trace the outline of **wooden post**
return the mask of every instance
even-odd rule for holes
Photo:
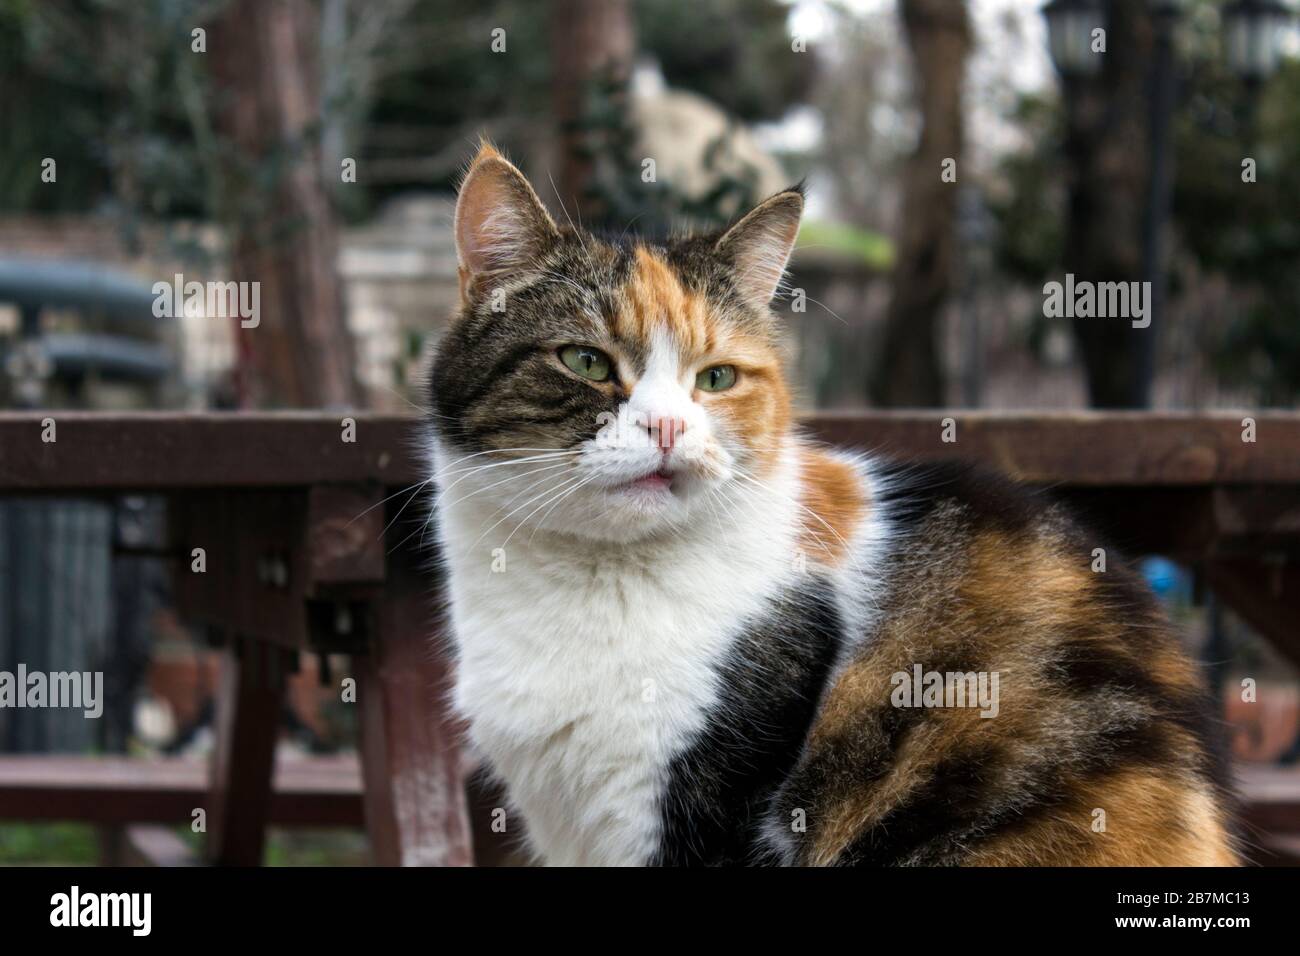
[[[1150,74],[1156,51],[1151,4],[1104,0],[1107,47],[1097,76],[1068,81],[1064,87],[1065,152],[1068,216],[1062,271],[1089,281],[1141,281],[1144,277],[1144,242],[1151,175],[1151,122]],[[1072,323],[1084,367],[1091,405],[1100,408],[1136,408],[1148,404],[1143,385],[1143,343],[1155,334],[1155,328],[1135,329],[1130,322],[1075,318]]]
[[[319,82],[319,8],[308,0],[237,0],[224,6],[211,31],[212,62],[219,93],[217,127],[237,147],[222,167],[221,215],[232,229],[231,279],[259,283],[260,311],[256,325],[239,324],[239,362],[244,405],[276,407],[357,407],[364,398],[354,372],[354,348],[345,321],[342,287],[335,265],[338,247],[337,226],[322,169],[316,127],[321,117]]]
[[[371,654],[354,658],[358,678],[365,816],[376,864],[384,865],[423,866],[467,866],[473,862],[464,777],[458,743],[459,729],[445,705],[450,684],[450,664],[439,646],[429,577],[421,571],[421,558],[412,547],[401,547],[389,557],[388,574]]]
[[[216,720],[216,745],[211,758],[208,806],[206,858],[212,864],[250,866],[261,865],[272,794],[275,747],[284,692],[283,649],[248,641],[223,650],[221,682],[218,692]]]
[[[938,406],[944,402],[944,386],[938,341],[940,314],[952,290],[957,186],[941,178],[945,161],[961,162],[963,142],[962,108],[966,58],[971,48],[971,32],[965,3],[957,0],[900,0],[900,11],[914,62],[913,77],[922,124],[916,149],[904,171],[897,262],[879,362],[872,384],[874,402],[889,406]]]
[[[634,21],[629,0],[554,0],[551,9],[551,36],[553,113],[558,125],[559,155],[559,176],[556,184],[557,200],[570,214],[587,222],[599,222],[606,211],[589,194],[594,169],[590,154],[590,133],[580,127],[586,97],[591,93],[590,85],[603,76],[616,82],[625,82],[630,79],[635,51]]]

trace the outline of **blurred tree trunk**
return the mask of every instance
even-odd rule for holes
[[[346,326],[341,282],[336,269],[338,233],[320,163],[318,133],[321,116],[317,45],[320,34],[319,7],[310,0],[236,0],[225,7],[210,31],[208,50],[217,83],[217,127],[234,148],[234,155],[222,159],[228,171],[223,188],[224,218],[231,229],[231,278],[260,284],[260,324],[238,331],[242,404],[266,407],[356,407],[362,395],[355,377],[354,348]]]
[[[1144,280],[1144,231],[1150,173],[1150,125],[1149,68],[1155,36],[1147,5],[1117,0],[1106,0],[1107,45],[1100,74],[1066,84],[1066,148],[1069,182],[1069,216],[1063,267],[1080,281],[1131,282]],[[1154,328],[1134,329],[1129,321],[1113,318],[1075,318],[1074,329],[1082,354],[1091,405],[1101,408],[1139,407],[1146,404],[1141,350],[1144,337],[1154,334]]]
[[[952,290],[957,183],[941,181],[944,160],[956,160],[959,179],[963,138],[963,86],[971,36],[965,3],[960,0],[900,0],[900,11],[913,58],[913,81],[922,123],[918,145],[905,166],[892,294],[877,371],[872,380],[872,398],[877,404],[891,406],[940,406],[945,400],[938,339],[940,313]]]
[[[635,28],[629,0],[553,0],[551,7],[551,50],[553,107],[559,135],[560,175],[556,187],[566,209],[588,221],[600,220],[606,211],[596,206],[590,185],[594,170],[589,132],[583,127],[586,99],[592,93],[594,84],[608,82],[625,84],[630,79],[635,51]]]

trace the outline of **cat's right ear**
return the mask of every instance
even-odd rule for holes
[[[536,260],[559,234],[556,226],[522,173],[489,144],[482,144],[460,188],[455,214],[455,239],[463,289],[469,281],[479,276],[521,270]]]

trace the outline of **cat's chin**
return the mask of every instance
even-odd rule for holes
[[[561,517],[558,512],[547,519],[547,530],[559,531],[569,536],[595,542],[623,545],[649,540],[666,535],[679,535],[696,521],[693,496],[684,496],[657,482],[637,482],[609,487],[595,493],[585,502],[574,502],[572,512]]]

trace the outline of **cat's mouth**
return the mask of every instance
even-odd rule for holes
[[[660,468],[618,486],[618,490],[631,491],[639,491],[655,493],[671,493],[673,483],[676,473],[670,469]]]

